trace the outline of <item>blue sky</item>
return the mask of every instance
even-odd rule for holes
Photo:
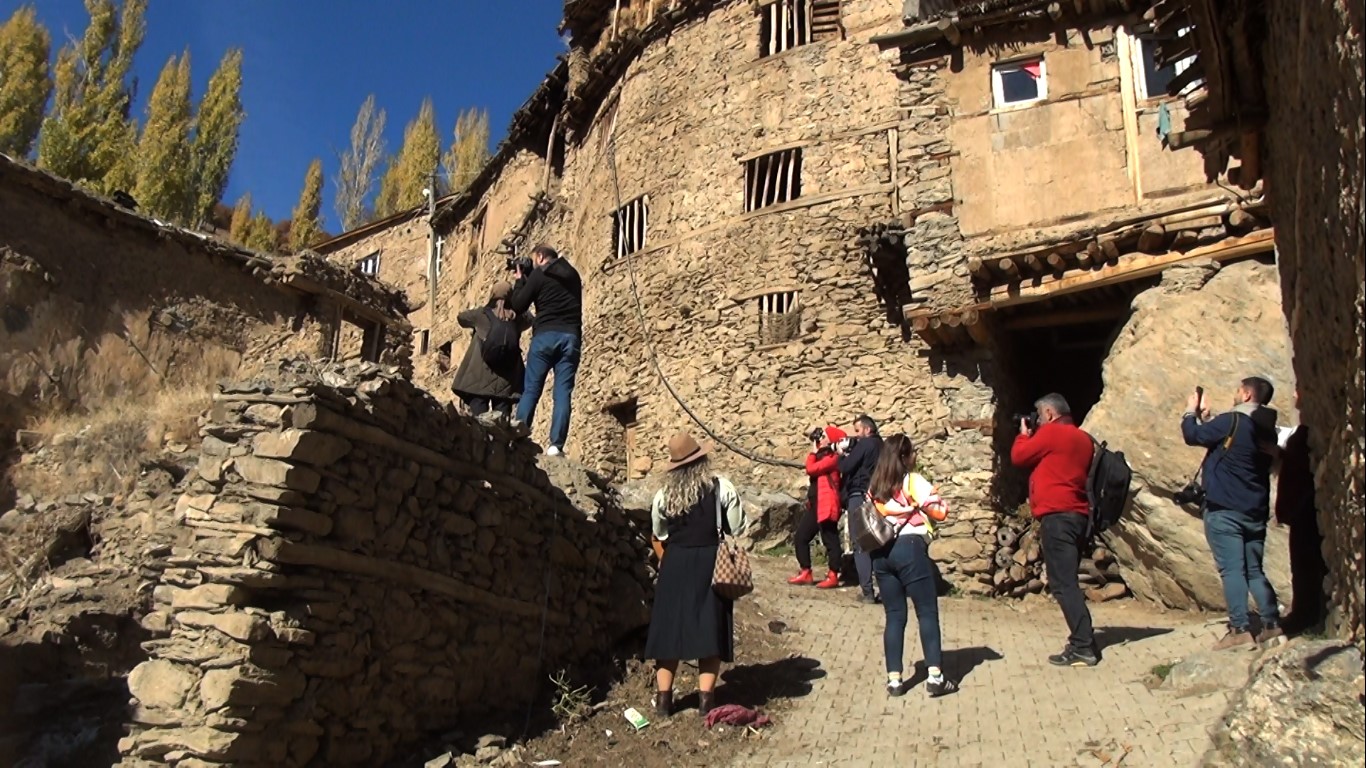
[[[511,116],[547,74],[565,48],[556,31],[563,0],[160,0],[149,0],[146,37],[134,63],[138,82],[137,116],[142,119],[145,100],[169,56],[190,49],[196,102],[226,50],[235,46],[244,49],[243,102],[247,114],[225,201],[230,204],[249,190],[255,205],[276,220],[289,217],[310,160],[321,157],[327,179],[323,205],[327,229],[334,234],[340,229],[332,206],[331,189],[337,154],[349,144],[349,132],[361,103],[371,92],[388,115],[386,135],[390,152],[399,149],[404,125],[416,115],[423,97],[432,96],[444,142],[449,143],[458,110],[474,105],[489,111],[493,146],[502,137]],[[55,48],[64,39],[79,38],[88,21],[82,0],[29,0],[53,35]],[[7,18],[16,6],[15,0],[0,0],[0,19]]]

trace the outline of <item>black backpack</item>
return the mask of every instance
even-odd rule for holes
[[[1098,442],[1092,437],[1094,449],[1087,480],[1087,492],[1090,510],[1090,536],[1094,537],[1110,528],[1119,520],[1127,506],[1132,475],[1132,471],[1122,452],[1110,451],[1105,442]]]
[[[490,309],[486,309],[490,325],[487,333],[480,343],[481,357],[490,368],[496,370],[509,370],[522,360],[519,342],[519,332],[515,322],[501,319]]]

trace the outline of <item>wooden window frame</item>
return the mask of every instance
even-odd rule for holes
[[[803,147],[791,147],[744,160],[744,212],[746,213],[798,199],[802,193],[802,169]]]
[[[648,235],[648,225],[650,202],[648,195],[641,195],[627,203],[612,214],[612,247],[614,258],[619,259],[645,248]]]
[[[791,342],[801,337],[801,317],[802,313],[801,294],[800,290],[785,290],[760,294],[752,299],[757,309],[759,344],[764,346]]]
[[[1023,108],[1046,101],[1048,97],[1046,56],[1038,55],[994,63],[991,68],[992,103],[994,112]],[[1023,70],[1024,65],[1033,62],[1038,62],[1041,73],[1037,79],[1038,91],[1034,98],[1015,101],[1005,101],[1003,74],[1010,72]]]

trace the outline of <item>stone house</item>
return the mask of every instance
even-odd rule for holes
[[[794,489],[805,486],[798,466],[810,427],[870,413],[888,433],[906,431],[922,445],[922,467],[958,505],[958,521],[939,545],[953,573],[980,574],[969,586],[988,590],[996,517],[1022,501],[1022,478],[1003,459],[1012,416],[1048,390],[1061,391],[1083,418],[1103,394],[1102,367],[1138,293],[1152,289],[1173,266],[1272,258],[1273,241],[1258,190],[1236,192],[1209,181],[1200,154],[1171,149],[1187,115],[1183,71],[1180,34],[1156,35],[1147,2],[892,2],[888,0],[569,0],[562,27],[572,36],[569,54],[521,109],[488,168],[466,192],[442,201],[431,218],[418,211],[325,251],[352,264],[383,248],[382,278],[409,289],[434,272],[433,302],[414,323],[419,382],[438,393],[448,392],[449,369],[470,341],[454,314],[483,301],[492,282],[505,278],[504,257],[542,241],[553,245],[585,275],[585,339],[569,453],[619,479],[643,477],[655,468],[666,438],[680,428],[709,431],[724,442],[720,463],[741,482]],[[439,244],[434,265],[418,221]]]

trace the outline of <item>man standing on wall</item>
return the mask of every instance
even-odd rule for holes
[[[840,456],[837,466],[841,481],[841,492],[847,512],[846,519],[851,520],[867,500],[867,494],[873,470],[877,462],[883,443],[876,422],[866,414],[856,417],[853,428],[853,439],[845,438],[836,445]],[[861,590],[859,598],[863,603],[874,604],[878,602],[874,589],[871,555],[864,551],[853,541],[854,557]]]
[[[1200,469],[1205,491],[1203,518],[1206,537],[1220,575],[1229,614],[1228,632],[1215,646],[1215,651],[1274,640],[1282,636],[1277,595],[1262,569],[1266,530],[1270,515],[1270,477],[1276,441],[1275,428],[1276,412],[1267,407],[1275,391],[1271,383],[1262,377],[1243,378],[1235,392],[1234,409],[1211,419],[1201,390],[1190,396],[1180,425],[1185,444],[1208,449]],[[1248,599],[1250,590],[1256,602],[1262,625],[1261,633],[1254,637]]]
[[[1038,521],[1049,589],[1059,604],[1069,628],[1069,640],[1062,652],[1049,657],[1049,662],[1058,666],[1096,666],[1099,662],[1099,652],[1094,640],[1092,619],[1078,580],[1078,568],[1088,539],[1090,506],[1087,484],[1094,447],[1092,438],[1073,424],[1070,407],[1061,394],[1051,393],[1034,402],[1038,422],[1031,428],[1030,419],[1023,419],[1009,455],[1013,465],[1032,470],[1029,479],[1029,502],[1032,515]]]
[[[529,431],[548,375],[554,370],[553,409],[547,455],[556,456],[562,454],[568,434],[574,384],[580,360],[582,332],[582,280],[577,270],[551,248],[542,244],[532,249],[530,270],[521,262],[515,264],[516,282],[506,307],[519,314],[534,306],[533,336],[528,349],[523,391],[512,426],[524,434]]]

